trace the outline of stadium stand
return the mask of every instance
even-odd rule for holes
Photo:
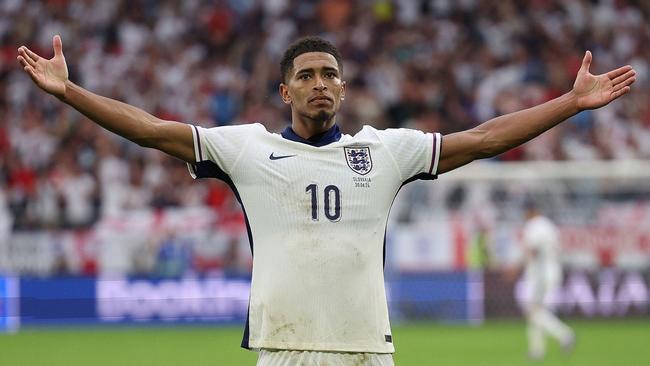
[[[320,34],[339,46],[345,59],[348,95],[338,121],[344,133],[354,133],[365,123],[379,128],[404,127],[448,133],[469,128],[495,116],[535,105],[569,90],[585,49],[595,54],[594,73],[631,63],[638,73],[634,94],[602,110],[582,113],[526,145],[501,155],[497,161],[582,161],[650,158],[650,55],[649,2],[639,1],[512,1],[287,1],[127,1],[7,0],[0,5],[0,242],[13,245],[11,269],[20,273],[96,274],[103,272],[173,276],[191,268],[201,273],[220,268],[244,273],[250,266],[243,215],[226,185],[213,181],[193,182],[182,163],[154,151],[141,148],[104,131],[79,114],[34,89],[16,61],[16,48],[23,43],[43,55],[51,55],[51,35],[62,34],[72,80],[93,91],[132,104],[163,117],[208,127],[261,121],[271,131],[281,131],[289,121],[288,110],[277,96],[279,54],[290,41],[304,34]],[[7,249],[0,248],[0,269],[9,267]],[[105,248],[102,239],[130,244]],[[32,261],[35,252],[48,256],[44,263]],[[130,237],[115,237],[115,232],[129,232]],[[453,189],[446,200],[453,203]],[[193,235],[178,237],[189,229]]]

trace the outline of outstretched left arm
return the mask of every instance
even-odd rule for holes
[[[534,107],[494,118],[472,129],[444,136],[439,166],[438,173],[444,173],[464,165],[474,160],[495,156],[528,141],[570,117],[585,109],[594,109],[604,106],[630,91],[630,86],[635,80],[636,73],[631,66],[625,66],[600,75],[594,75],[589,72],[589,68],[592,58],[591,52],[587,51],[571,91],[557,98]]]

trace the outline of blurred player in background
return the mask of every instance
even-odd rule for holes
[[[560,288],[562,280],[562,269],[560,259],[560,240],[558,228],[548,217],[542,215],[535,203],[529,200],[526,204],[526,220],[523,230],[523,241],[525,265],[524,280],[524,293],[529,357],[534,360],[540,360],[544,358],[546,351],[545,336],[549,335],[557,340],[561,345],[564,351],[568,352],[572,350],[575,343],[575,334],[570,328],[553,314],[549,305],[550,297]]]
[[[213,177],[227,182],[235,192],[244,210],[253,256],[253,266],[249,311],[242,347],[261,350],[257,365],[393,365],[393,339],[389,323],[383,273],[385,233],[390,207],[401,186],[416,179],[430,179],[475,160],[495,156],[523,143],[583,110],[601,107],[628,92],[635,79],[635,71],[628,65],[598,76],[590,74],[591,52],[586,52],[572,91],[535,107],[494,118],[472,129],[444,136],[407,129],[377,130],[367,125],[354,136],[341,134],[335,120],[346,91],[341,54],[333,45],[323,39],[312,37],[302,39],[287,47],[280,65],[282,81],[279,90],[282,101],[291,108],[291,125],[280,134],[270,133],[260,124],[217,127],[208,129],[177,122],[162,120],[140,109],[87,91],[69,80],[60,37],[53,38],[54,58],[44,59],[25,47],[20,47],[18,59],[25,71],[39,87],[73,107],[101,126],[145,147],[156,148],[188,163],[192,177]]]

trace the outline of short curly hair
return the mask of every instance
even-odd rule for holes
[[[282,81],[286,83],[288,74],[290,73],[293,68],[293,62],[296,57],[304,53],[313,52],[323,52],[331,54],[336,59],[339,71],[342,75],[343,69],[342,57],[337,48],[329,42],[319,37],[313,36],[308,36],[297,40],[287,47],[280,62],[280,69]]]

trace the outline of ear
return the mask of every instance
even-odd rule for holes
[[[288,87],[286,84],[282,83],[280,83],[279,88],[279,93],[281,97],[283,102],[286,104],[291,104],[292,101],[290,96]]]
[[[341,94],[341,100],[344,100],[345,98],[346,83],[347,82],[343,81],[341,83],[341,89],[342,87]]]

